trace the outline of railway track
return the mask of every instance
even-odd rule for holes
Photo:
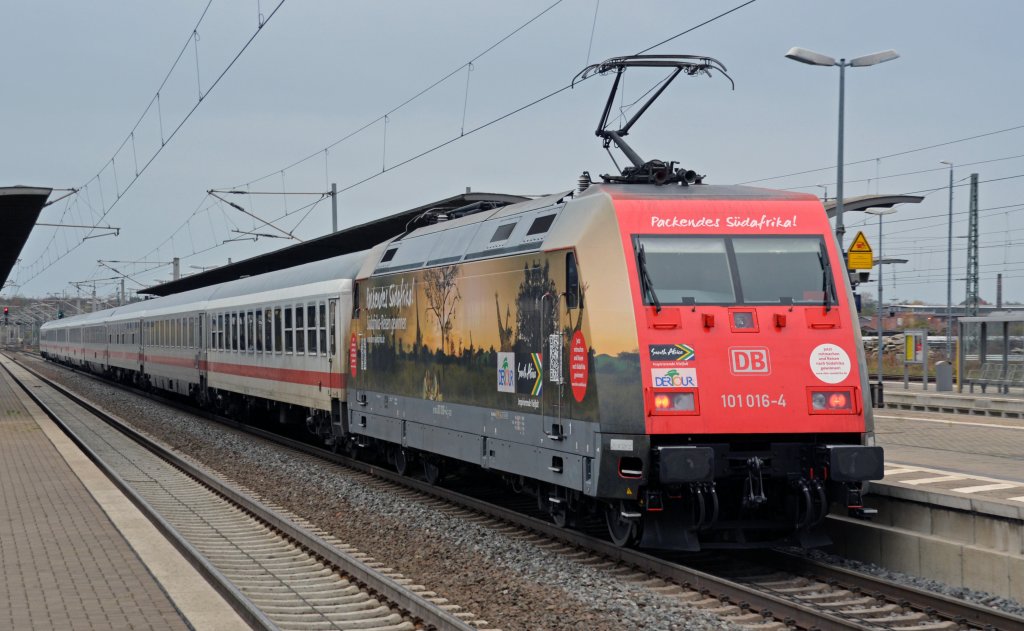
[[[280,509],[252,499],[89,404],[81,398],[23,366],[4,362],[4,368],[54,421],[68,434],[200,571],[251,626],[260,629],[378,629],[390,631],[413,631],[421,628],[469,631],[489,626],[394,572]]]
[[[495,492],[472,487],[447,488],[400,475],[378,465],[348,458],[299,441],[200,412],[176,402],[157,397],[163,403],[197,413],[315,458],[348,468],[368,485],[416,498],[428,497],[438,507],[462,518],[488,521],[493,528],[560,551],[584,563],[616,570],[624,581],[634,582],[714,613],[735,624],[758,629],[899,629],[903,630],[1024,629],[1024,619],[992,609],[781,552],[764,552],[753,555],[725,554],[682,555],[654,554],[618,548],[604,538],[601,527],[572,530],[559,528],[529,508],[533,500],[499,498]]]

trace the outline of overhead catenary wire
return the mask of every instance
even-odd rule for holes
[[[881,160],[951,145],[1018,130],[1024,129],[1024,124],[962,138],[910,149],[885,155],[849,162],[844,161],[844,167],[868,163],[877,160]],[[835,169],[836,165],[832,164],[827,166],[780,175],[745,181],[737,184],[743,185],[757,183]]]
[[[322,154],[326,157],[331,150],[411,103],[489,52],[564,1],[559,0],[528,20],[477,55],[388,111],[329,144],[308,155],[285,166],[248,181],[228,188],[235,190],[252,185],[280,173],[281,174]],[[336,193],[342,193],[367,183],[383,175],[437,151],[459,140],[489,127],[558,95],[572,88],[570,83],[477,126],[468,130],[460,130],[459,134],[393,165],[383,165],[381,170],[349,185],[338,189]],[[738,10],[751,4],[757,0],[750,0],[721,13],[641,51],[645,52],[709,24]],[[185,224],[178,227],[179,231]],[[202,252],[210,251],[212,247]],[[186,222],[191,221],[191,216]]]
[[[102,211],[96,223],[100,223],[115,207],[191,117],[203,101],[221,81],[268,23],[277,13],[286,0],[280,0],[236,53],[211,83],[204,94],[200,85],[200,96],[189,110],[168,135],[164,138],[162,114],[160,110],[160,94],[191,42],[196,46],[198,71],[198,29],[214,0],[209,0],[196,24],[150,102],[112,157],[80,190],[89,188],[92,183],[97,181]],[[141,168],[136,168],[135,174],[122,190],[115,180],[116,195],[108,206],[103,198],[102,175],[109,165],[114,165],[116,178],[116,158],[129,142],[133,141],[135,132],[153,106],[155,101],[159,115],[161,131],[161,144],[149,159],[142,164]],[[22,285],[34,279],[82,245],[89,234],[83,239],[54,258],[24,281]],[[49,245],[43,254],[48,254]]]

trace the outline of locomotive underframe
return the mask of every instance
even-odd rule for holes
[[[828,543],[815,532],[833,504],[853,509],[860,507],[861,481],[881,477],[881,448],[860,445],[860,434],[805,434],[765,435],[742,442],[715,435],[659,436],[600,433],[597,424],[561,418],[559,435],[550,434],[550,423],[542,415],[517,415],[518,425],[501,413],[475,407],[358,390],[345,424],[345,433],[363,445],[380,444],[396,467],[414,454],[431,454],[432,461],[465,463],[504,474],[517,491],[531,491],[557,522],[569,522],[577,515],[596,509],[606,510],[633,531],[622,542],[646,547],[695,550],[704,547],[762,546],[771,543],[791,543],[808,546]]]

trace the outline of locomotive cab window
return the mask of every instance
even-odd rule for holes
[[[645,292],[645,304],[684,304],[688,303],[705,304],[736,303],[736,295],[724,238],[644,236],[636,238],[637,266],[643,284],[654,290]]]
[[[781,237],[737,238],[732,240],[740,283],[743,289],[744,302],[751,304],[775,304],[786,303],[791,299],[794,304],[820,304],[825,296],[823,287],[832,285],[824,283],[823,268],[820,256],[822,246],[820,238],[804,236]]]
[[[575,309],[582,306],[582,296],[580,290],[578,271],[575,254],[573,251],[566,254],[566,280],[565,284],[566,290],[566,308],[571,309]]]
[[[779,236],[733,236],[695,237],[658,235],[634,237],[637,271],[643,291],[644,304],[680,305],[701,304],[793,304],[816,305],[836,300],[833,271],[820,235]]]

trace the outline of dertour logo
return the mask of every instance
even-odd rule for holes
[[[499,392],[516,393],[515,356],[513,352],[499,352],[497,355],[497,389]]]
[[[698,388],[696,368],[656,368],[652,370],[652,383],[655,388]]]

